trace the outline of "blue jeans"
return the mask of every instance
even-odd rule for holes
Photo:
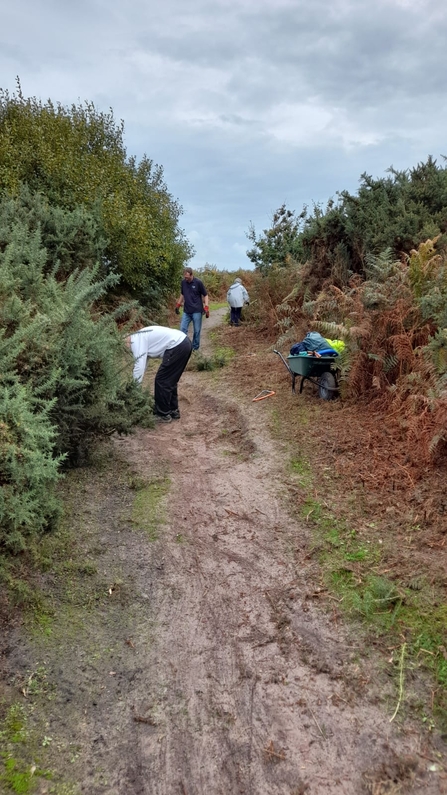
[[[188,334],[189,325],[192,321],[193,327],[192,350],[198,350],[200,343],[200,337],[202,322],[202,312],[188,313],[184,311],[181,320],[180,329],[183,333]]]

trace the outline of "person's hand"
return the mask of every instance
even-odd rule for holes
[[[180,314],[180,308],[181,304],[177,303],[175,309],[175,314],[178,315]]]
[[[204,309],[206,318],[209,318],[209,308],[208,306],[204,306]]]

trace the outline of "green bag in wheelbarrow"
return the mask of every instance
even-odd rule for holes
[[[325,400],[330,400],[334,398],[338,395],[336,356],[322,356],[303,352],[296,355],[289,354],[286,361],[279,351],[275,350],[273,351],[279,355],[292,377],[292,391],[295,392],[295,381],[297,376],[301,377],[299,393],[301,394],[303,389],[304,381],[308,380],[318,387],[319,396]]]

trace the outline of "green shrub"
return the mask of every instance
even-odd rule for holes
[[[57,514],[58,506],[53,490],[61,464],[83,463],[98,440],[115,432],[128,433],[137,422],[147,421],[151,413],[149,398],[133,380],[131,356],[125,347],[114,314],[99,312],[97,302],[118,279],[113,275],[98,279],[99,266],[91,261],[95,251],[95,226],[76,210],[63,213],[47,204],[43,198],[26,192],[16,199],[3,199],[0,204],[0,474],[2,489],[0,508],[0,544],[17,553],[25,548],[27,536],[39,533],[49,525]],[[60,273],[52,244],[64,236],[74,244],[65,248],[64,264]],[[79,228],[83,254],[76,243]],[[47,248],[43,232],[51,231]]]
[[[3,200],[0,205],[0,326],[3,330],[4,378],[9,368],[31,391],[34,399],[46,407],[50,401],[49,416],[57,431],[54,443],[57,454],[63,454],[72,464],[85,458],[96,437],[116,432],[128,432],[135,420],[135,400],[139,403],[140,393],[131,382],[130,353],[126,361],[126,354],[114,315],[97,311],[97,302],[119,278],[114,274],[98,279],[98,265],[82,256],[82,269],[75,267],[80,258],[76,246],[66,255],[64,268],[70,272],[69,278],[60,277],[58,267],[42,236],[43,224],[35,224],[35,215],[48,215],[52,221],[52,239],[62,235],[61,226],[68,237],[75,238],[80,219],[78,211],[61,215],[38,196],[32,200],[27,196],[14,200]],[[91,257],[95,248],[93,239],[89,247]],[[82,229],[85,238],[85,225]]]
[[[230,362],[234,355],[234,350],[227,348],[218,348],[212,356],[208,357],[200,353],[190,362],[190,369],[195,369],[198,371],[209,371],[219,369],[225,367]]]
[[[9,385],[1,384],[0,395],[0,547],[4,546],[13,553],[22,552],[26,547],[26,535],[38,533],[50,526],[58,516],[59,507],[53,488],[58,479],[58,468],[60,461],[53,457],[55,431],[48,418],[49,403],[46,410],[33,410],[33,401],[27,388],[17,382]]]

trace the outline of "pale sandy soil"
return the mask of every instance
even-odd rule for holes
[[[271,438],[265,424],[266,403],[241,402],[214,373],[186,371],[180,383],[181,420],[115,441],[115,454],[135,481],[164,484],[157,510],[158,524],[151,541],[129,517],[134,493],[118,479],[86,484],[79,516],[87,530],[87,547],[110,590],[110,599],[72,639],[70,648],[33,645],[18,634],[8,656],[8,677],[43,658],[55,690],[47,731],[78,751],[67,773],[78,778],[80,792],[90,795],[318,795],[398,795],[447,793],[445,776],[427,736],[414,724],[390,720],[397,698],[396,682],[383,678],[368,650],[359,650],[353,632],[319,608],[315,564],[308,554],[308,529],[291,513],[285,490],[287,447]],[[209,352],[207,333],[219,319],[217,313],[204,328],[204,352]],[[94,658],[95,637],[108,649]],[[39,792],[51,792],[46,782]]]

